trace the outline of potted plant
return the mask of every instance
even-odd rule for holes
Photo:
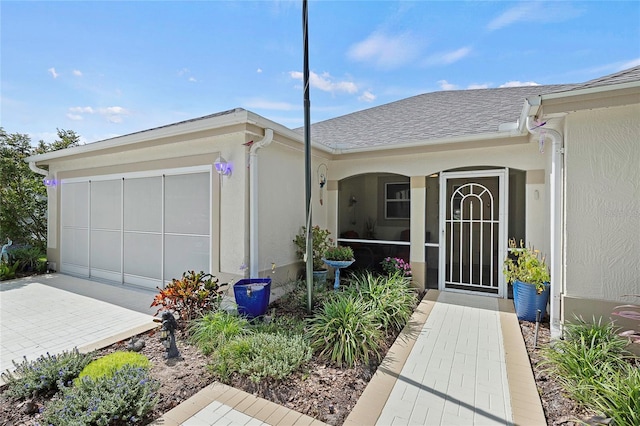
[[[505,260],[503,272],[508,283],[513,285],[514,302],[517,319],[535,322],[537,310],[541,311],[540,319],[545,316],[550,291],[550,274],[544,258],[539,251],[531,247],[525,247],[521,240],[519,248],[514,239],[509,239],[510,253]]]
[[[335,246],[327,249],[324,255],[323,262],[335,269],[335,274],[334,289],[338,290],[340,282],[340,269],[350,266],[355,260],[352,248],[348,246]]]
[[[312,227],[311,231],[312,237],[312,253],[314,276],[314,281],[322,283],[326,281],[326,276],[327,272],[323,260],[323,256],[327,249],[332,246],[333,240],[329,237],[330,231],[326,229],[323,229],[316,225]],[[306,241],[307,229],[303,226],[300,232],[293,241],[296,246],[296,254],[298,259],[302,261],[306,261]]]

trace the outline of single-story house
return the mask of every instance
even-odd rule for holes
[[[640,66],[580,84],[446,91],[424,94],[312,124],[313,223],[329,229],[338,241],[355,246],[360,263],[373,267],[385,256],[401,256],[410,261],[416,287],[509,297],[502,270],[509,237],[524,241],[546,253],[552,276],[551,321],[556,334],[562,321],[575,315],[608,314],[626,295],[640,291]],[[49,189],[48,258],[58,271],[65,273],[154,288],[191,269],[209,271],[224,280],[270,275],[276,283],[296,278],[300,269],[292,241],[305,223],[305,177],[303,129],[291,129],[244,109],[237,109],[28,158],[33,170],[45,174]]]

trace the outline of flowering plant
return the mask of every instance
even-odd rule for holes
[[[404,276],[411,276],[411,268],[410,264],[403,259],[399,258],[386,257],[381,263],[383,269],[387,274],[392,275],[398,274]]]
[[[509,239],[509,245],[510,253],[504,262],[504,268],[503,272],[508,283],[511,284],[516,280],[525,283],[535,285],[538,294],[542,293],[545,288],[545,284],[550,282],[550,275],[547,267],[545,263],[545,257],[540,255],[540,252],[532,247],[525,247],[521,240],[519,248],[517,245],[515,239]]]

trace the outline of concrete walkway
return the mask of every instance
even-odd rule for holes
[[[347,426],[367,425],[546,425],[545,419],[526,351],[511,301],[482,296],[454,293],[442,293],[430,290],[409,323],[388,354],[345,422]]]

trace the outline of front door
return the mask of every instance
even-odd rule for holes
[[[440,178],[440,230],[441,231],[439,290],[480,293],[501,297],[507,295],[502,270],[502,261],[506,253],[507,196],[508,174],[507,169],[457,172],[442,172]]]

